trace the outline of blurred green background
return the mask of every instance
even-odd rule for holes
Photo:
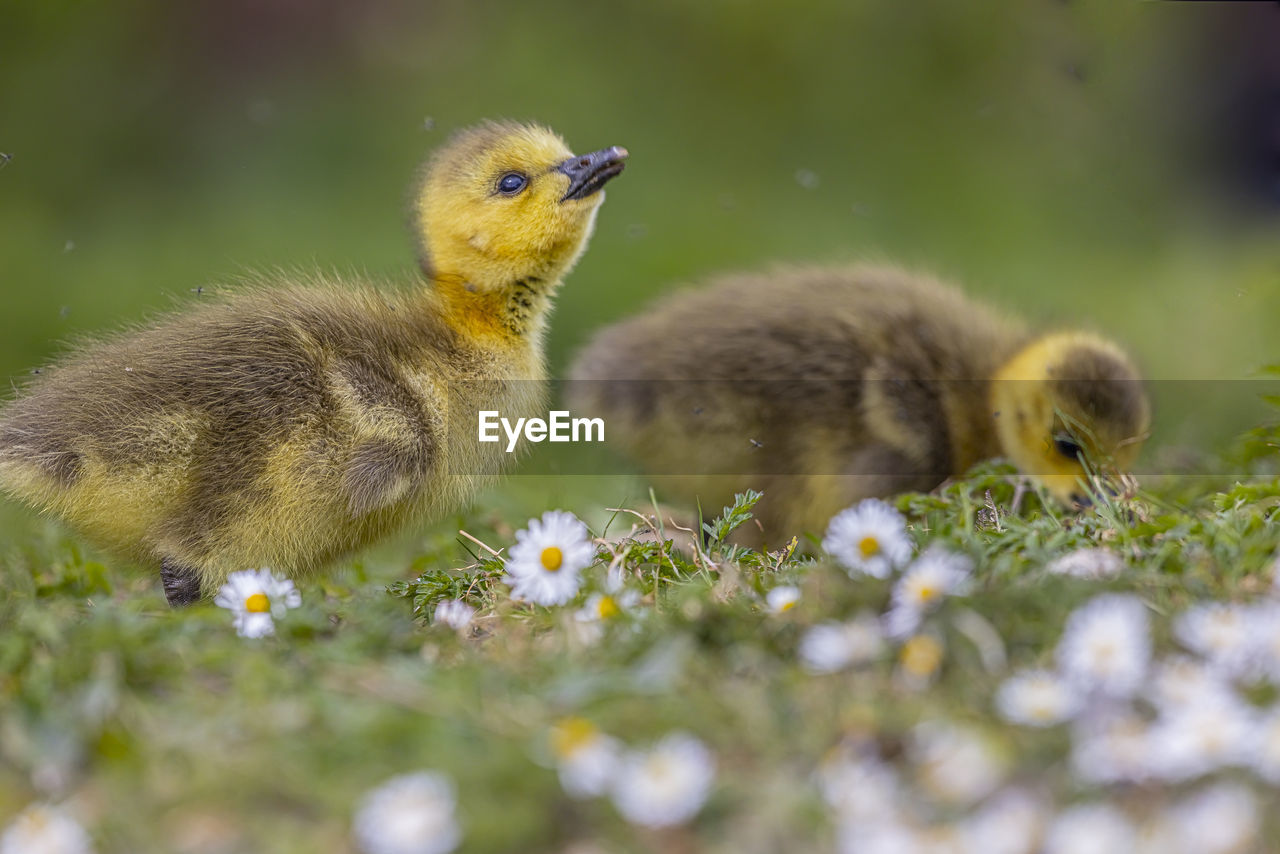
[[[404,218],[406,185],[417,163],[453,129],[489,116],[535,119],[557,128],[579,150],[622,144],[633,152],[628,174],[611,186],[593,245],[562,291],[549,343],[557,373],[593,329],[639,308],[667,288],[716,271],[785,262],[890,259],[945,275],[1039,324],[1091,326],[1128,344],[1149,377],[1176,380],[1239,379],[1280,358],[1275,332],[1280,310],[1280,6],[1256,3],[1136,3],[1105,0],[957,3],[948,0],[752,3],[741,0],[622,0],[607,4],[481,0],[346,3],[339,0],[123,0],[115,3],[9,2],[0,14],[0,151],[12,156],[0,169],[1,375],[19,378],[77,334],[121,327],[249,270],[332,268],[397,279],[415,274]],[[1156,444],[1211,445],[1258,419],[1248,386],[1181,383],[1157,386]]]

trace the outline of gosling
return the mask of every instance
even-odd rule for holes
[[[764,491],[756,513],[763,529],[746,541],[777,541],[804,532],[820,532],[832,515],[860,498],[930,490],[982,460],[1003,455],[1065,505],[1084,504],[1088,474],[1124,471],[1132,464],[1148,431],[1149,407],[1137,370],[1121,348],[1091,333],[1063,332],[1032,337],[1024,328],[936,279],[887,267],[857,266],[850,268],[808,268],[716,278],[707,287],[674,294],[641,315],[605,328],[581,352],[570,371],[569,404],[574,411],[605,419],[610,445],[637,459],[666,491],[699,498],[703,507],[715,509],[745,487]]]
[[[190,603],[217,590],[231,571],[264,565],[294,576],[315,570],[411,523],[424,522],[460,507],[501,468],[505,454],[475,440],[476,410],[543,411],[544,339],[552,297],[588,243],[607,183],[623,170],[626,150],[616,146],[576,157],[553,131],[534,125],[489,122],[458,133],[424,166],[410,209],[425,278],[400,291],[324,276],[261,278],[246,289],[69,353],[0,411],[0,486],[14,497],[63,518],[97,543],[132,560],[159,565],[167,599],[173,606]]]

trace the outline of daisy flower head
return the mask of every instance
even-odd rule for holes
[[[1049,562],[1044,569],[1049,573],[1088,579],[1100,579],[1112,577],[1119,574],[1125,568],[1122,560],[1113,550],[1103,547],[1090,547],[1077,549],[1060,556]]]
[[[845,509],[832,518],[822,544],[823,549],[834,558],[853,576],[863,574],[878,578],[887,578],[893,569],[906,563],[910,558],[912,546],[906,533],[905,520],[898,511],[880,499],[865,499],[855,506]]]
[[[1232,692],[1218,692],[1176,708],[1166,708],[1148,731],[1149,763],[1153,776],[1173,782],[1181,782],[1229,767],[1244,765],[1256,748],[1254,741],[1256,726],[1251,709]]]
[[[445,854],[455,849],[461,840],[461,832],[455,816],[456,797],[453,785],[447,778],[436,772],[424,771],[394,777],[368,793],[364,798],[354,819],[353,832],[360,850],[366,854]]]
[[[915,727],[908,745],[908,755],[917,766],[921,783],[929,794],[947,803],[959,805],[970,805],[982,799],[996,789],[1004,780],[1007,764],[986,739],[966,728],[943,722],[926,722]]]
[[[575,613],[575,618],[582,622],[605,622],[633,612],[640,599],[639,591],[625,590],[620,592],[612,593],[597,592],[588,597],[582,608]]]
[[[1077,720],[1073,726],[1070,762],[1075,776],[1083,782],[1097,784],[1144,782],[1152,776],[1153,766],[1147,723],[1130,709],[1106,708],[1089,712]]]
[[[241,637],[258,638],[274,634],[274,620],[282,618],[288,609],[300,606],[301,596],[291,580],[277,577],[269,568],[232,572],[213,601],[218,606],[232,611],[236,631]]]
[[[918,689],[927,686],[937,674],[944,660],[946,650],[940,639],[932,633],[924,632],[912,636],[903,643],[898,656],[900,671],[909,688]]]
[[[1102,803],[1075,805],[1059,814],[1050,825],[1043,844],[1043,854],[1079,854],[1084,851],[1093,854],[1132,854],[1139,840],[1137,830],[1131,820],[1118,808]]]
[[[565,604],[577,594],[580,584],[580,572],[594,561],[595,554],[586,526],[571,513],[557,510],[544,513],[540,519],[531,519],[526,529],[516,532],[517,543],[511,548],[503,580],[510,585],[512,598],[546,606]]]
[[[470,626],[476,612],[475,608],[462,600],[457,599],[453,600],[442,600],[436,606],[433,617],[433,623],[446,625],[456,630],[464,630]]]
[[[1253,641],[1254,622],[1250,610],[1242,606],[1218,602],[1210,602],[1195,605],[1180,614],[1174,623],[1174,634],[1184,647],[1200,655],[1224,676],[1237,677],[1246,675],[1254,665],[1256,645]]]
[[[1260,808],[1257,797],[1250,789],[1237,782],[1219,782],[1206,787],[1184,798],[1170,810],[1167,820],[1174,830],[1179,850],[1199,854],[1240,854],[1256,850],[1261,821]]]
[[[699,811],[710,793],[715,773],[714,760],[709,750],[697,739],[685,733],[677,732],[668,735],[647,751],[633,752],[624,756],[615,775],[611,794],[613,802],[624,818],[631,823],[649,827],[665,827],[685,823]]]
[[[1057,660],[1063,675],[1080,689],[1118,698],[1130,697],[1143,686],[1151,655],[1151,643],[1145,606],[1137,597],[1125,594],[1105,594],[1096,597],[1075,610],[1069,617],[1056,651]]]
[[[1250,612],[1252,656],[1251,663],[1259,675],[1263,676],[1273,683],[1280,684],[1280,602],[1267,601],[1251,607]]]
[[[561,785],[567,794],[575,798],[587,798],[604,794],[617,767],[622,747],[617,740],[604,734],[589,721],[578,716],[560,720],[551,731],[551,744]]]
[[[889,610],[885,617],[885,628],[890,637],[901,638],[914,632],[927,614],[936,609],[946,597],[961,593],[970,576],[972,564],[969,558],[936,546],[930,548],[905,571],[894,586]]]
[[[1147,697],[1162,711],[1173,712],[1206,698],[1230,693],[1233,689],[1223,674],[1201,660],[1185,655],[1174,655],[1162,659],[1156,663],[1148,680]]]
[[[927,854],[941,853],[948,850],[939,841],[926,838],[926,833],[909,824],[903,816],[893,815],[870,821],[845,817],[838,823],[836,831],[836,851],[840,854]]]
[[[868,663],[878,658],[884,649],[884,639],[878,622],[872,615],[863,613],[846,622],[827,621],[810,628],[801,639],[798,649],[798,655],[804,667],[811,672],[819,674],[836,672],[850,666]]]
[[[1048,807],[1042,799],[1027,791],[1015,788],[1000,792],[983,802],[981,806],[960,821],[959,830],[962,841],[962,850],[968,854],[1032,854],[1036,851],[1049,817]]]
[[[766,607],[771,614],[781,614],[793,608],[801,599],[801,592],[799,588],[793,585],[781,585],[770,589],[766,596]]]
[[[1264,712],[1256,719],[1252,748],[1248,757],[1249,764],[1257,775],[1272,785],[1280,785],[1280,706],[1276,706]]]
[[[1030,670],[1018,673],[1005,680],[996,691],[995,702],[997,710],[1004,719],[1017,724],[1035,727],[1049,727],[1072,718],[1083,707],[1083,698],[1078,690],[1055,673],[1047,670]]]
[[[896,770],[876,756],[844,748],[833,750],[817,770],[817,782],[824,800],[841,818],[863,821],[874,821],[897,813],[902,794]]]
[[[0,836],[0,854],[92,854],[94,849],[87,833],[81,825],[64,810],[50,804],[32,804],[16,816]]]
[[[591,645],[603,638],[604,624],[616,620],[624,615],[631,614],[640,600],[640,594],[632,589],[612,593],[596,592],[589,597],[581,608],[573,613],[573,621],[570,627],[573,635],[580,643]]]

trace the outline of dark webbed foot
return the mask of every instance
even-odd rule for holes
[[[183,566],[168,558],[163,558],[161,565],[161,576],[166,597],[171,607],[180,607],[196,603],[201,597],[201,584],[199,574],[193,569]]]

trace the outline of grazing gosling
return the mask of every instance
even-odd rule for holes
[[[41,375],[0,413],[0,486],[15,497],[62,517],[100,544],[137,560],[159,562],[167,599],[176,606],[215,592],[231,571],[265,565],[293,575],[310,571],[406,525],[454,510],[467,501],[508,456],[476,441],[476,410],[542,411],[543,341],[552,296],[589,241],[606,183],[622,171],[627,152],[618,146],[575,157],[559,136],[541,126],[488,122],[457,134],[427,163],[413,201],[412,218],[427,279],[402,292],[319,276],[263,278],[252,288],[73,352]]]
[[[606,419],[610,442],[638,460],[667,490],[701,498],[702,507],[713,512],[745,487],[765,492],[756,513],[770,542],[823,528],[832,515],[860,498],[931,489],[981,460],[1004,455],[1065,504],[1085,502],[1086,463],[1093,471],[1126,470],[1133,462],[1148,430],[1149,408],[1136,368],[1118,347],[1092,334],[1071,332],[1031,337],[1022,328],[936,279],[885,267],[858,266],[850,268],[812,268],[720,277],[701,289],[677,293],[640,315],[601,330],[575,360],[568,393],[573,410]]]

